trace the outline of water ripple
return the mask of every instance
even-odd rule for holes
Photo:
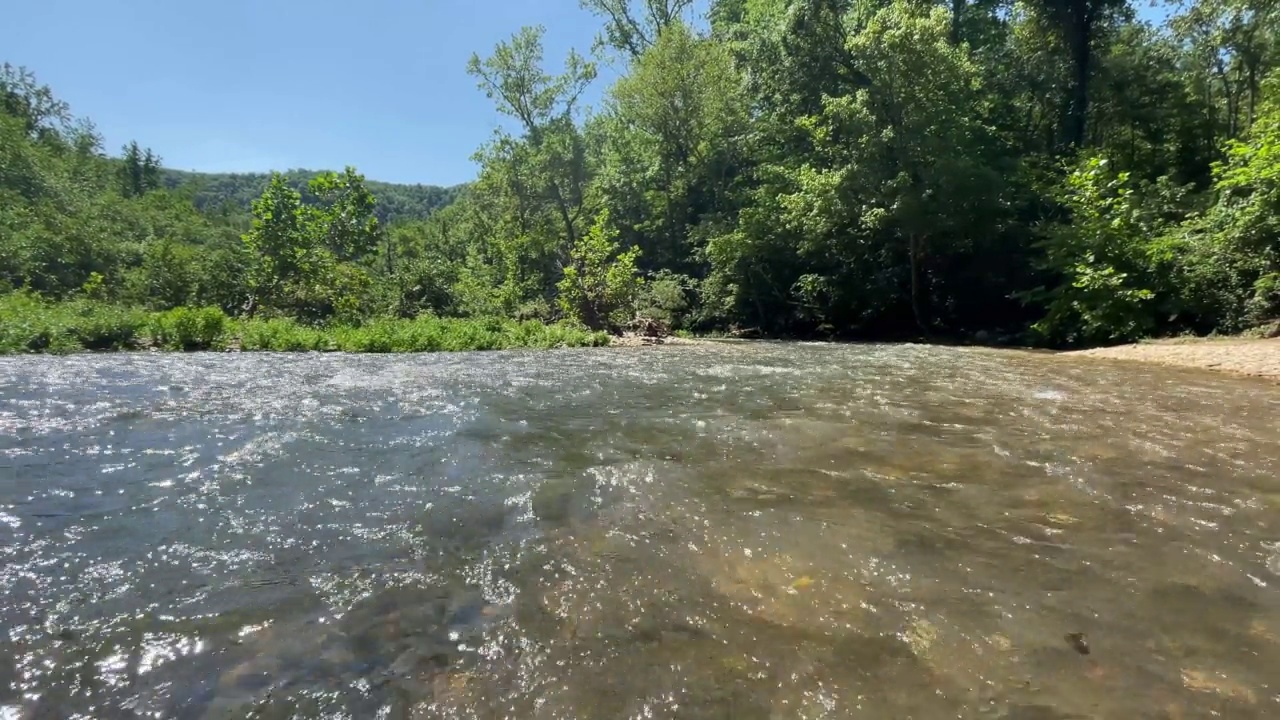
[[[1275,388],[1241,379],[1033,354],[917,346],[740,343],[697,347],[408,356],[138,354],[0,359],[0,717],[437,717],[442,718],[1269,717],[1280,700],[1273,671],[1280,663],[1280,436]]]

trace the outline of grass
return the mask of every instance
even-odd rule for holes
[[[608,345],[609,335],[570,325],[494,318],[440,318],[425,316],[414,319],[375,319],[358,326],[309,327],[288,319],[234,320],[215,308],[178,308],[161,313],[86,301],[48,303],[28,294],[14,293],[0,297],[0,354],[31,353],[66,353],[90,350],[122,350],[148,348],[183,351],[237,348],[247,351],[337,351],[367,353],[388,353],[497,350],[523,348],[587,347]]]
[[[335,351],[366,353],[387,353],[497,350],[523,348],[587,347],[607,345],[610,336],[563,324],[546,324],[535,321],[520,322],[499,318],[439,318],[424,316],[413,320],[393,319],[376,319],[357,327],[348,326],[310,328],[285,319],[243,321],[239,325],[240,348],[245,350],[298,351]]]
[[[150,318],[147,312],[86,301],[77,301],[54,304],[46,303],[28,294],[14,293],[0,297],[0,353],[8,354],[30,352],[65,353],[87,350],[127,349],[136,346],[145,334]]]

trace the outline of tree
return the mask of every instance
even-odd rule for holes
[[[144,150],[140,148],[137,142],[133,141],[123,147],[121,163],[118,168],[118,174],[121,194],[127,197],[139,197],[150,191],[158,189],[162,186],[160,171],[161,159],[148,148]]]
[[[475,156],[482,166],[481,175],[473,190],[478,203],[493,205],[505,227],[495,259],[505,267],[501,270],[509,307],[525,299],[528,286],[551,288],[580,234],[579,226],[586,215],[591,172],[583,137],[575,121],[576,105],[587,85],[595,78],[595,66],[571,51],[561,74],[552,76],[543,70],[542,27],[528,27],[497,46],[489,58],[472,57],[467,69],[501,112],[517,120],[522,134],[501,133]]]
[[[861,17],[848,17],[827,28],[844,31],[840,54],[829,55],[827,89],[815,107],[797,91],[777,93],[771,112],[788,114],[791,108],[814,108],[778,128],[779,144],[755,172],[762,185],[746,199],[737,231],[715,241],[711,254],[731,288],[750,288],[760,321],[787,317],[797,328],[900,325],[904,320],[932,332],[946,285],[932,270],[952,265],[974,247],[974,239],[998,235],[998,219],[1003,215],[1000,178],[989,158],[993,133],[983,122],[981,71],[965,48],[952,45],[947,10],[899,0]],[[788,41],[800,57],[818,51],[799,44],[799,38]],[[814,16],[836,23],[828,9]]]
[[[1135,190],[1128,172],[1115,172],[1102,157],[1087,157],[1069,173],[1062,187],[1061,203],[1070,213],[1070,222],[1051,226],[1046,242],[1048,266],[1061,278],[1049,289],[1032,293],[1030,297],[1046,302],[1047,312],[1034,328],[1054,343],[1077,344],[1132,340],[1153,329],[1154,279],[1145,239],[1159,234],[1160,228],[1153,228],[1144,213],[1140,195]]]
[[[1070,68],[1062,122],[1064,147],[1072,150],[1081,148],[1085,144],[1087,119],[1089,114],[1090,84],[1094,74],[1094,61],[1100,34],[1104,24],[1116,13],[1128,9],[1125,0],[1036,0],[1036,5],[1066,48]]]
[[[321,174],[311,180],[307,188],[317,199],[318,205],[309,208],[307,222],[323,240],[325,247],[341,262],[361,259],[376,248],[381,238],[381,229],[375,214],[376,200],[365,184],[364,176],[348,165],[341,175],[330,172]]]
[[[286,178],[278,173],[274,173],[265,191],[252,205],[253,220],[251,230],[244,235],[244,243],[253,263],[248,282],[250,298],[247,310],[251,315],[260,308],[284,306],[286,286],[315,274],[318,265],[313,240],[309,237],[300,194],[288,185]]]
[[[697,35],[677,20],[634,62],[630,73],[611,88],[605,114],[594,129],[601,134],[602,166],[597,180],[614,219],[629,229],[629,237],[642,247],[650,269],[661,267],[699,275],[706,274],[698,260],[702,244],[690,240],[701,220],[722,216],[731,210],[729,190],[737,154],[737,141],[745,129],[747,119],[740,89],[741,82],[726,47]]]
[[[48,86],[39,84],[34,75],[27,68],[14,66],[6,62],[0,66],[0,110],[6,115],[20,121],[24,133],[33,140],[43,141],[60,140],[74,125],[68,104],[55,97]]]
[[[579,238],[570,251],[570,262],[558,284],[560,306],[564,312],[594,330],[619,328],[629,317],[642,284],[636,266],[639,251],[636,247],[619,253],[616,230],[610,226],[608,211],[602,211],[589,231]]]
[[[581,7],[605,19],[605,27],[598,43],[627,53],[632,58],[638,58],[657,43],[663,31],[670,27],[683,24],[685,14],[693,4],[693,0],[580,0]]]
[[[1185,76],[1191,89],[1208,105],[1215,108],[1213,127],[1217,138],[1238,139],[1254,120],[1258,110],[1263,77],[1280,63],[1280,3],[1275,0],[1196,0],[1170,22],[1176,37],[1185,43],[1188,51]]]

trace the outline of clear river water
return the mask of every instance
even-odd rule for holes
[[[1040,354],[922,346],[732,343],[677,347],[392,356],[233,354],[130,354],[0,358],[0,718],[398,718],[627,719],[1002,718],[1006,720],[1280,718],[1280,385],[1223,375]]]

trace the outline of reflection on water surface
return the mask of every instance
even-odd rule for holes
[[[1280,390],[1262,383],[1194,372],[992,351],[926,347],[739,344],[701,347],[427,356],[118,355],[0,359],[0,718],[1008,718],[1266,718],[1280,715]]]

